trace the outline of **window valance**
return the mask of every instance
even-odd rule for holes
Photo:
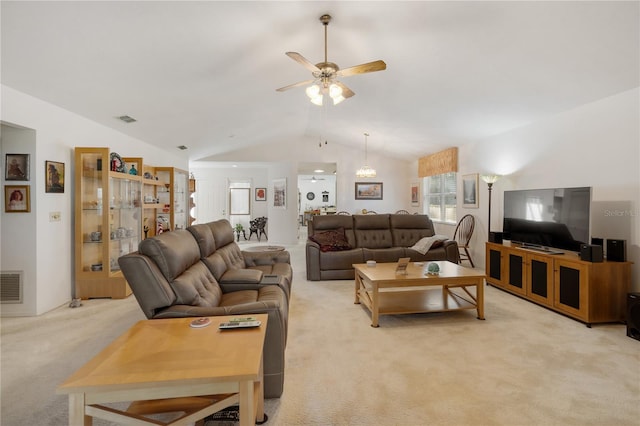
[[[453,147],[448,149],[429,155],[420,158],[418,165],[418,177],[425,177],[458,171],[458,147]]]

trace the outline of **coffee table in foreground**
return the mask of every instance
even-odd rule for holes
[[[90,425],[95,417],[122,424],[183,424],[197,421],[230,405],[239,404],[240,425],[253,425],[264,420],[262,353],[267,323],[267,314],[254,315],[261,323],[260,327],[220,331],[218,327],[221,322],[229,321],[233,316],[210,317],[211,324],[202,328],[190,328],[191,318],[143,320],[137,323],[59,386],[56,393],[69,394],[69,425]],[[169,423],[161,423],[141,415],[168,412],[184,412],[181,417]],[[133,401],[127,410],[122,411],[102,404]]]
[[[470,309],[477,309],[477,319],[484,319],[484,274],[474,269],[468,268],[446,261],[428,262],[418,265],[414,262],[409,263],[406,275],[395,274],[397,263],[379,263],[374,266],[363,264],[354,264],[355,272],[355,304],[363,303],[370,311],[372,318],[371,327],[378,327],[379,315],[436,312]],[[440,275],[426,275],[427,263],[437,263],[440,268]],[[468,287],[476,287],[475,294],[469,292]],[[429,288],[436,286],[442,289]]]

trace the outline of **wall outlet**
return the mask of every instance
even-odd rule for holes
[[[49,214],[50,222],[59,222],[61,219],[61,213],[59,212],[50,212]]]

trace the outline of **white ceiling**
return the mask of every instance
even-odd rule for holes
[[[216,160],[216,155],[252,145],[288,141],[307,141],[316,145],[320,140],[362,147],[365,131],[370,133],[368,149],[407,159],[481,139],[635,87],[639,86],[639,2],[347,2],[260,1],[140,2],[21,2],[1,1],[2,83],[148,142],[196,160]],[[379,59],[386,61],[388,70],[342,79],[357,95],[336,106],[320,107],[310,104],[302,86],[280,94],[275,88],[311,78],[310,72],[284,54],[288,51],[298,52],[314,63],[324,60],[324,32],[318,18],[326,12],[334,17],[328,28],[328,60],[344,68]],[[124,125],[115,118],[126,113],[139,121]],[[188,151],[178,151],[177,145],[187,145]]]

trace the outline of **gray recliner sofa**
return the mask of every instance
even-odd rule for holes
[[[431,237],[435,235],[433,224],[428,215],[384,214],[372,214],[370,215],[315,215],[308,224],[308,238],[306,244],[306,270],[307,279],[312,281],[325,280],[352,280],[356,276],[352,264],[363,263],[369,260],[380,262],[396,262],[399,258],[407,257],[414,261],[427,261],[444,260],[459,263],[459,249],[455,240],[446,240],[438,248],[432,248],[424,254],[410,248],[424,237]],[[344,234],[347,243],[335,250],[324,250],[314,239],[314,234],[327,231],[336,231]]]
[[[231,315],[267,314],[268,318],[263,358],[264,362],[264,393],[266,398],[276,398],[281,396],[284,386],[284,353],[287,339],[289,298],[291,291],[292,270],[288,252],[268,253],[256,253],[242,252],[234,241],[232,228],[228,221],[222,220],[205,224],[195,225],[184,230],[171,231],[143,240],[139,245],[138,251],[118,258],[121,269],[146,317],[150,319]],[[265,280],[265,275],[276,275]]]

